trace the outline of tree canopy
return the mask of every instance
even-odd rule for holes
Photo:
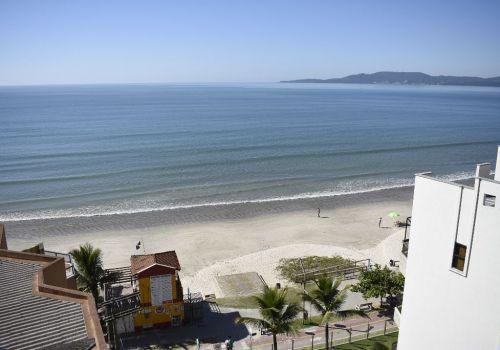
[[[396,296],[402,294],[404,287],[404,276],[399,272],[393,271],[386,266],[382,268],[380,265],[376,264],[372,269],[362,272],[360,278],[359,282],[351,287],[351,291],[362,293],[365,298],[379,297],[381,299],[388,296]]]
[[[321,312],[323,317],[321,323],[325,325],[325,339],[326,349],[329,349],[329,322],[333,316],[337,316],[343,318],[353,315],[358,315],[364,317],[368,317],[363,311],[342,309],[347,297],[348,288],[339,289],[341,282],[342,284],[342,279],[333,279],[332,277],[324,276],[316,280],[315,281],[315,287],[310,291],[304,291],[303,295],[303,299],[311,304],[317,311]]]
[[[273,337],[273,343],[274,349],[277,349],[277,340],[276,335],[283,333],[292,334],[296,332],[293,322],[302,309],[298,303],[291,302],[287,303],[287,288],[282,289],[265,287],[262,293],[254,297],[255,301],[258,305],[261,318],[245,317],[240,317],[236,319],[236,324],[247,324],[258,328],[265,329],[272,333]]]
[[[99,289],[103,287],[104,283],[109,282],[114,282],[119,278],[119,274],[115,273],[106,275],[103,268],[102,253],[99,248],[94,248],[90,243],[86,243],[69,252],[76,264],[77,274],[77,282],[80,290],[92,293],[92,294],[97,305],[99,298]]]

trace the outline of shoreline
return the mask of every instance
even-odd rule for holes
[[[7,223],[6,228],[10,249],[21,250],[43,241],[46,250],[66,252],[87,241],[102,250],[105,267],[129,266],[131,255],[176,250],[182,267],[181,274],[184,287],[194,291],[201,291],[205,294],[218,292],[214,276],[219,275],[254,271],[262,275],[268,284],[282,282],[274,270],[280,258],[313,255],[340,255],[355,259],[370,258],[382,263],[388,261],[385,257],[399,258],[400,238],[396,239],[394,249],[387,251],[379,245],[402,233],[400,229],[392,227],[393,220],[386,216],[391,211],[398,211],[401,215],[400,220],[404,220],[411,213],[412,187],[310,200],[299,200],[281,204],[269,203],[256,207],[252,205],[227,207],[222,209],[200,210],[185,212],[178,216],[168,213],[152,221],[152,226],[144,226],[150,214],[140,218],[135,215],[110,221],[77,222],[56,220],[45,222],[29,222]],[[145,249],[135,250],[135,244],[141,240]],[[378,220],[383,216],[383,228],[378,228]],[[317,207],[321,208],[321,218],[317,218]]]
[[[10,221],[3,221],[9,229],[10,236],[22,239],[33,239],[39,237],[87,233],[93,233],[118,229],[124,230],[135,229],[145,229],[167,225],[202,223],[217,221],[231,221],[285,213],[310,210],[315,211],[319,206],[323,211],[351,205],[356,205],[364,201],[412,201],[413,185],[370,191],[311,198],[304,198],[257,202],[249,202],[214,205],[203,205],[191,207],[148,211],[133,213],[87,216],[81,216],[57,218]]]

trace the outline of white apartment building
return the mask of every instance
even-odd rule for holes
[[[404,297],[400,319],[400,328],[398,350],[500,350],[500,148],[499,146],[494,179],[490,174],[490,163],[478,164],[473,187],[436,179],[429,173],[416,175],[408,255],[404,272],[406,277]]]

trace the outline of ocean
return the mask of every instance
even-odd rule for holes
[[[90,85],[60,86],[0,87],[0,222],[12,222],[29,220],[90,217],[236,205],[245,203],[277,205],[282,201],[323,198],[353,193],[364,193],[412,185],[415,173],[429,171],[444,179],[464,179],[472,176],[475,164],[481,162],[494,162],[497,148],[500,143],[500,88],[368,85],[288,84],[263,84]]]

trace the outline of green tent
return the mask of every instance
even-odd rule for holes
[[[389,213],[388,216],[394,219],[400,216],[401,215],[397,212],[393,211]]]

